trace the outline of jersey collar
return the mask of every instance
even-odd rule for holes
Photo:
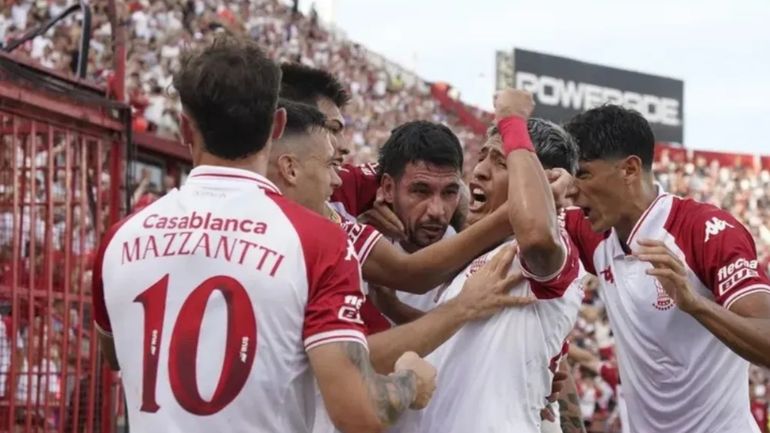
[[[639,247],[637,240],[639,239],[659,237],[659,228],[663,226],[668,217],[671,203],[671,194],[666,193],[661,185],[656,182],[655,185],[657,191],[657,195],[655,199],[648,207],[636,223],[627,240],[627,246],[632,251],[636,251]],[[623,248],[618,248],[616,252],[615,256],[627,255]]]
[[[247,170],[227,167],[206,165],[202,165],[193,168],[188,177],[189,180],[210,180],[232,182],[240,182],[249,183],[257,186],[264,191],[280,195],[281,193],[278,187],[265,177],[257,173]]]

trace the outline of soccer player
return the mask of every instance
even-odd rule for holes
[[[377,242],[379,233],[364,225],[359,231],[356,216],[373,203],[378,187],[376,164],[357,167],[346,165],[339,171],[343,184],[334,188],[330,205],[324,212],[329,218],[344,224],[353,244],[367,257],[358,257],[363,266],[363,276],[366,281],[380,286],[397,287],[403,291],[421,294],[451,278],[454,273],[483,251],[497,244],[511,233],[504,210],[460,237],[414,257],[401,253],[387,242]],[[422,178],[432,178],[430,182],[422,182],[414,185],[422,190],[409,193],[412,198],[418,197],[424,206],[432,202],[430,212],[422,212],[418,230],[421,236],[429,235],[426,230],[431,231],[432,241],[440,240],[459,202],[462,185],[460,174],[463,154],[458,138],[445,126],[424,122],[410,122],[397,128],[393,133],[413,142],[416,149],[422,146],[422,155],[434,155],[429,159],[425,159]],[[348,143],[343,133],[346,122],[341,112],[350,97],[340,83],[329,72],[297,64],[283,64],[282,98],[314,106],[326,116],[326,125],[332,134],[332,143],[335,148],[334,160],[339,164],[348,152]],[[368,300],[362,307],[362,314],[372,334],[389,328],[390,324]]]
[[[335,149],[335,159],[340,166],[340,175],[342,179],[342,187],[335,188],[330,201],[331,208],[347,219],[354,219],[372,207],[375,200],[378,187],[377,164],[365,164],[358,166],[343,163],[352,151],[352,143],[345,137],[346,119],[341,112],[350,101],[350,96],[338,79],[326,71],[296,63],[283,63],[281,67],[283,74],[280,93],[281,98],[312,105],[319,109],[326,117],[326,125],[332,134],[332,143]],[[392,228],[387,234],[402,237],[404,229],[399,220],[391,215],[389,221]],[[332,217],[336,214],[326,210],[327,216]]]
[[[423,413],[409,412],[397,423],[395,431],[428,433],[507,432],[540,432],[540,411],[551,390],[551,360],[560,354],[565,339],[573,327],[582,299],[581,279],[583,274],[576,251],[565,234],[560,233],[553,197],[538,155],[560,161],[557,166],[568,169],[573,166],[577,151],[566,133],[561,140],[535,140],[538,146],[536,155],[528,134],[526,119],[534,106],[529,93],[507,89],[496,97],[496,117],[501,135],[492,136],[482,149],[470,185],[469,222],[473,225],[482,222],[508,201],[509,220],[515,234],[515,241],[510,241],[477,258],[452,281],[440,295],[439,305],[461,294],[464,282],[498,250],[517,246],[519,253],[514,269],[519,269],[528,279],[513,287],[511,295],[535,295],[539,300],[528,307],[506,310],[485,321],[468,324],[426,358],[442,368],[436,393],[429,407]]]
[[[334,152],[326,128],[324,115],[310,105],[281,101],[287,112],[287,125],[283,136],[273,144],[267,173],[269,179],[275,183],[285,196],[322,215],[332,189],[340,184],[334,168]],[[422,354],[430,353],[465,323],[487,317],[503,308],[528,304],[531,299],[506,296],[502,287],[492,285],[469,290],[455,300],[433,311],[427,316],[404,327],[392,329],[375,329],[362,317],[367,326],[370,355],[376,369],[382,372],[391,372],[396,359],[405,351],[413,351]],[[437,243],[411,255],[400,252],[370,226],[342,219],[339,224],[345,229],[361,263],[364,279],[371,278],[389,284],[396,284],[407,278],[420,278],[421,273],[440,274],[448,272],[444,268],[449,267],[449,272],[455,271],[474,257],[458,261],[436,259],[446,255],[443,250],[464,243],[472,250],[474,242],[465,234],[456,241]],[[453,147],[445,142],[433,141],[433,146],[418,150],[423,143],[416,143],[411,158],[422,157],[446,164],[441,155],[441,149],[452,154]],[[387,277],[370,272],[372,264],[390,269],[385,274],[407,274]],[[456,164],[440,165],[446,172],[459,174],[461,160]],[[442,182],[439,177],[423,175],[422,182]],[[445,218],[442,227],[445,231],[447,222],[453,208],[441,213]],[[376,257],[379,250],[388,251],[384,256]],[[470,234],[477,237],[478,230],[468,230]],[[469,255],[455,247],[460,255]],[[433,196],[442,196],[441,189]],[[421,202],[415,200],[415,205],[420,206]],[[433,199],[443,204],[439,197]],[[450,185],[454,177],[449,176]],[[500,225],[508,225],[503,221]]]
[[[305,104],[284,101],[280,104],[287,110],[287,122],[283,136],[273,144],[268,169],[268,178],[276,184],[285,196],[320,214],[322,213],[332,189],[340,183],[334,167],[334,153],[325,124],[325,116],[315,108]],[[507,283],[485,279],[483,283],[474,284],[470,280],[461,295],[410,324],[384,331],[368,337],[371,360],[384,371],[390,371],[396,358],[395,354],[406,347],[419,353],[428,353],[448,338],[465,323],[487,317],[500,310],[508,296],[504,294],[521,276],[516,274],[507,278]],[[371,261],[366,244],[370,242],[382,242],[374,229],[365,225],[345,221],[341,224],[346,228],[360,258],[365,262]],[[334,431],[333,426],[327,421],[324,413],[317,413],[313,433]],[[509,305],[526,305],[532,300],[511,298]],[[359,238],[367,239],[360,243]]]
[[[757,432],[749,410],[748,362],[770,366],[770,280],[758,265],[754,242],[748,231],[730,214],[713,206],[667,194],[655,183],[652,168],[655,139],[647,121],[637,112],[613,105],[606,105],[578,115],[568,123],[567,129],[575,138],[580,149],[580,166],[568,196],[578,208],[566,213],[566,226],[578,248],[586,268],[599,277],[600,289],[617,343],[620,375],[632,432]]]
[[[414,354],[406,354],[397,361],[393,375],[376,375],[370,363],[359,308],[363,301],[358,260],[338,226],[282,197],[276,186],[264,177],[272,141],[282,134],[286,111],[275,109],[281,70],[250,41],[221,35],[206,49],[184,55],[174,81],[184,109],[181,126],[195,166],[185,187],[171,192],[109,230],[100,247],[93,276],[94,313],[104,350],[113,367],[121,367],[131,427],[140,432],[309,432],[313,421],[316,382],[334,424],[344,433],[380,432],[408,407],[425,407],[434,387],[435,369]]]

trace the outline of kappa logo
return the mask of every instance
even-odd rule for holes
[[[615,283],[613,274],[610,266],[607,267],[607,268],[601,271],[600,272],[605,281],[611,284]]]
[[[348,241],[347,244],[347,253],[345,259],[345,261],[349,261],[352,259],[358,259],[356,252],[354,247],[350,241]]]
[[[721,232],[727,228],[734,228],[734,226],[716,217],[712,217],[711,220],[706,222],[705,233],[705,242],[708,242],[712,237],[717,235]]]

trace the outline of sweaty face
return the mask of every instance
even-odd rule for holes
[[[326,127],[331,133],[335,153],[335,157],[340,165],[342,164],[352,151],[351,143],[344,137],[345,127],[345,120],[339,107],[337,107],[331,99],[323,97],[318,100],[317,108],[323,113],[326,118]]]
[[[629,195],[621,170],[616,161],[608,160],[595,160],[591,161],[581,161],[575,177],[574,185],[569,195],[574,205],[580,207],[591,224],[593,230],[597,232],[603,232],[618,224],[621,217],[621,210]]]
[[[326,204],[333,192],[342,183],[336,171],[337,165],[334,155],[334,150],[328,132],[318,131],[309,135],[307,139],[312,140],[306,148],[311,150],[297,156],[298,160],[298,167],[296,173],[296,183],[295,187],[296,201],[313,211],[323,214]]]
[[[395,213],[405,225],[408,243],[414,248],[422,248],[440,240],[443,236],[458,205],[460,184],[461,180],[460,172],[455,168],[438,166],[420,161],[415,163],[407,163],[404,172],[399,179],[388,178],[384,182],[386,197],[393,205]]]
[[[506,159],[502,152],[502,143],[498,134],[489,138],[479,153],[478,160],[474,168],[469,186],[470,192],[470,200],[467,224],[473,224],[503,205],[507,201],[508,189],[508,175]]]

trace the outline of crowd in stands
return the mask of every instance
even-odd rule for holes
[[[273,58],[327,69],[347,85],[352,99],[346,110],[347,136],[356,149],[349,163],[371,162],[392,128],[406,121],[424,119],[448,124],[458,135],[466,149],[466,175],[476,159],[475,151],[484,139],[431,96],[431,84],[349,40],[340,32],[321,24],[316,13],[302,15],[288,3],[278,0],[132,0],[121,4],[128,34],[127,95],[134,112],[133,129],[172,139],[178,138],[179,103],[172,97],[171,76],[183,47],[207,42],[219,31],[242,33],[257,39]],[[722,206],[741,219],[750,229],[756,240],[762,268],[770,270],[770,172],[749,166],[727,166],[702,158],[675,161],[664,154],[654,166],[656,177],[666,191]],[[617,405],[617,377],[581,362],[574,369],[580,394],[583,414],[591,432],[618,432],[620,423]],[[78,54],[76,48],[81,29],[77,17],[70,17],[65,23],[18,48],[13,55],[72,76]],[[600,299],[590,291],[572,338],[573,345],[584,350],[604,366],[615,367],[612,333]],[[68,0],[5,0],[0,7],[0,44],[5,44],[62,11]],[[112,60],[110,27],[105,10],[107,1],[95,1],[88,75],[90,81],[110,87]],[[0,266],[10,250],[12,211],[7,205],[11,190],[0,175]],[[160,185],[151,185],[147,171],[140,171],[135,180],[133,202],[138,206],[175,185],[175,180],[166,176]],[[752,366],[751,391],[756,410],[767,405],[770,376],[767,371]],[[0,398],[6,398],[7,354],[13,340],[0,320]],[[98,228],[78,209],[80,224],[85,225],[82,255],[92,253]],[[59,380],[49,382],[48,389],[53,398],[62,398]],[[6,150],[0,159],[0,174],[10,166],[11,158]],[[63,360],[55,352],[48,360],[57,371]],[[46,164],[46,159],[23,162],[30,167]],[[62,247],[63,233],[57,232],[54,245]],[[22,348],[26,340],[20,336],[14,346]],[[475,116],[486,121],[486,114],[477,109]],[[20,385],[17,398],[27,399]],[[81,323],[74,315],[69,325]],[[60,316],[68,312],[61,308]]]

